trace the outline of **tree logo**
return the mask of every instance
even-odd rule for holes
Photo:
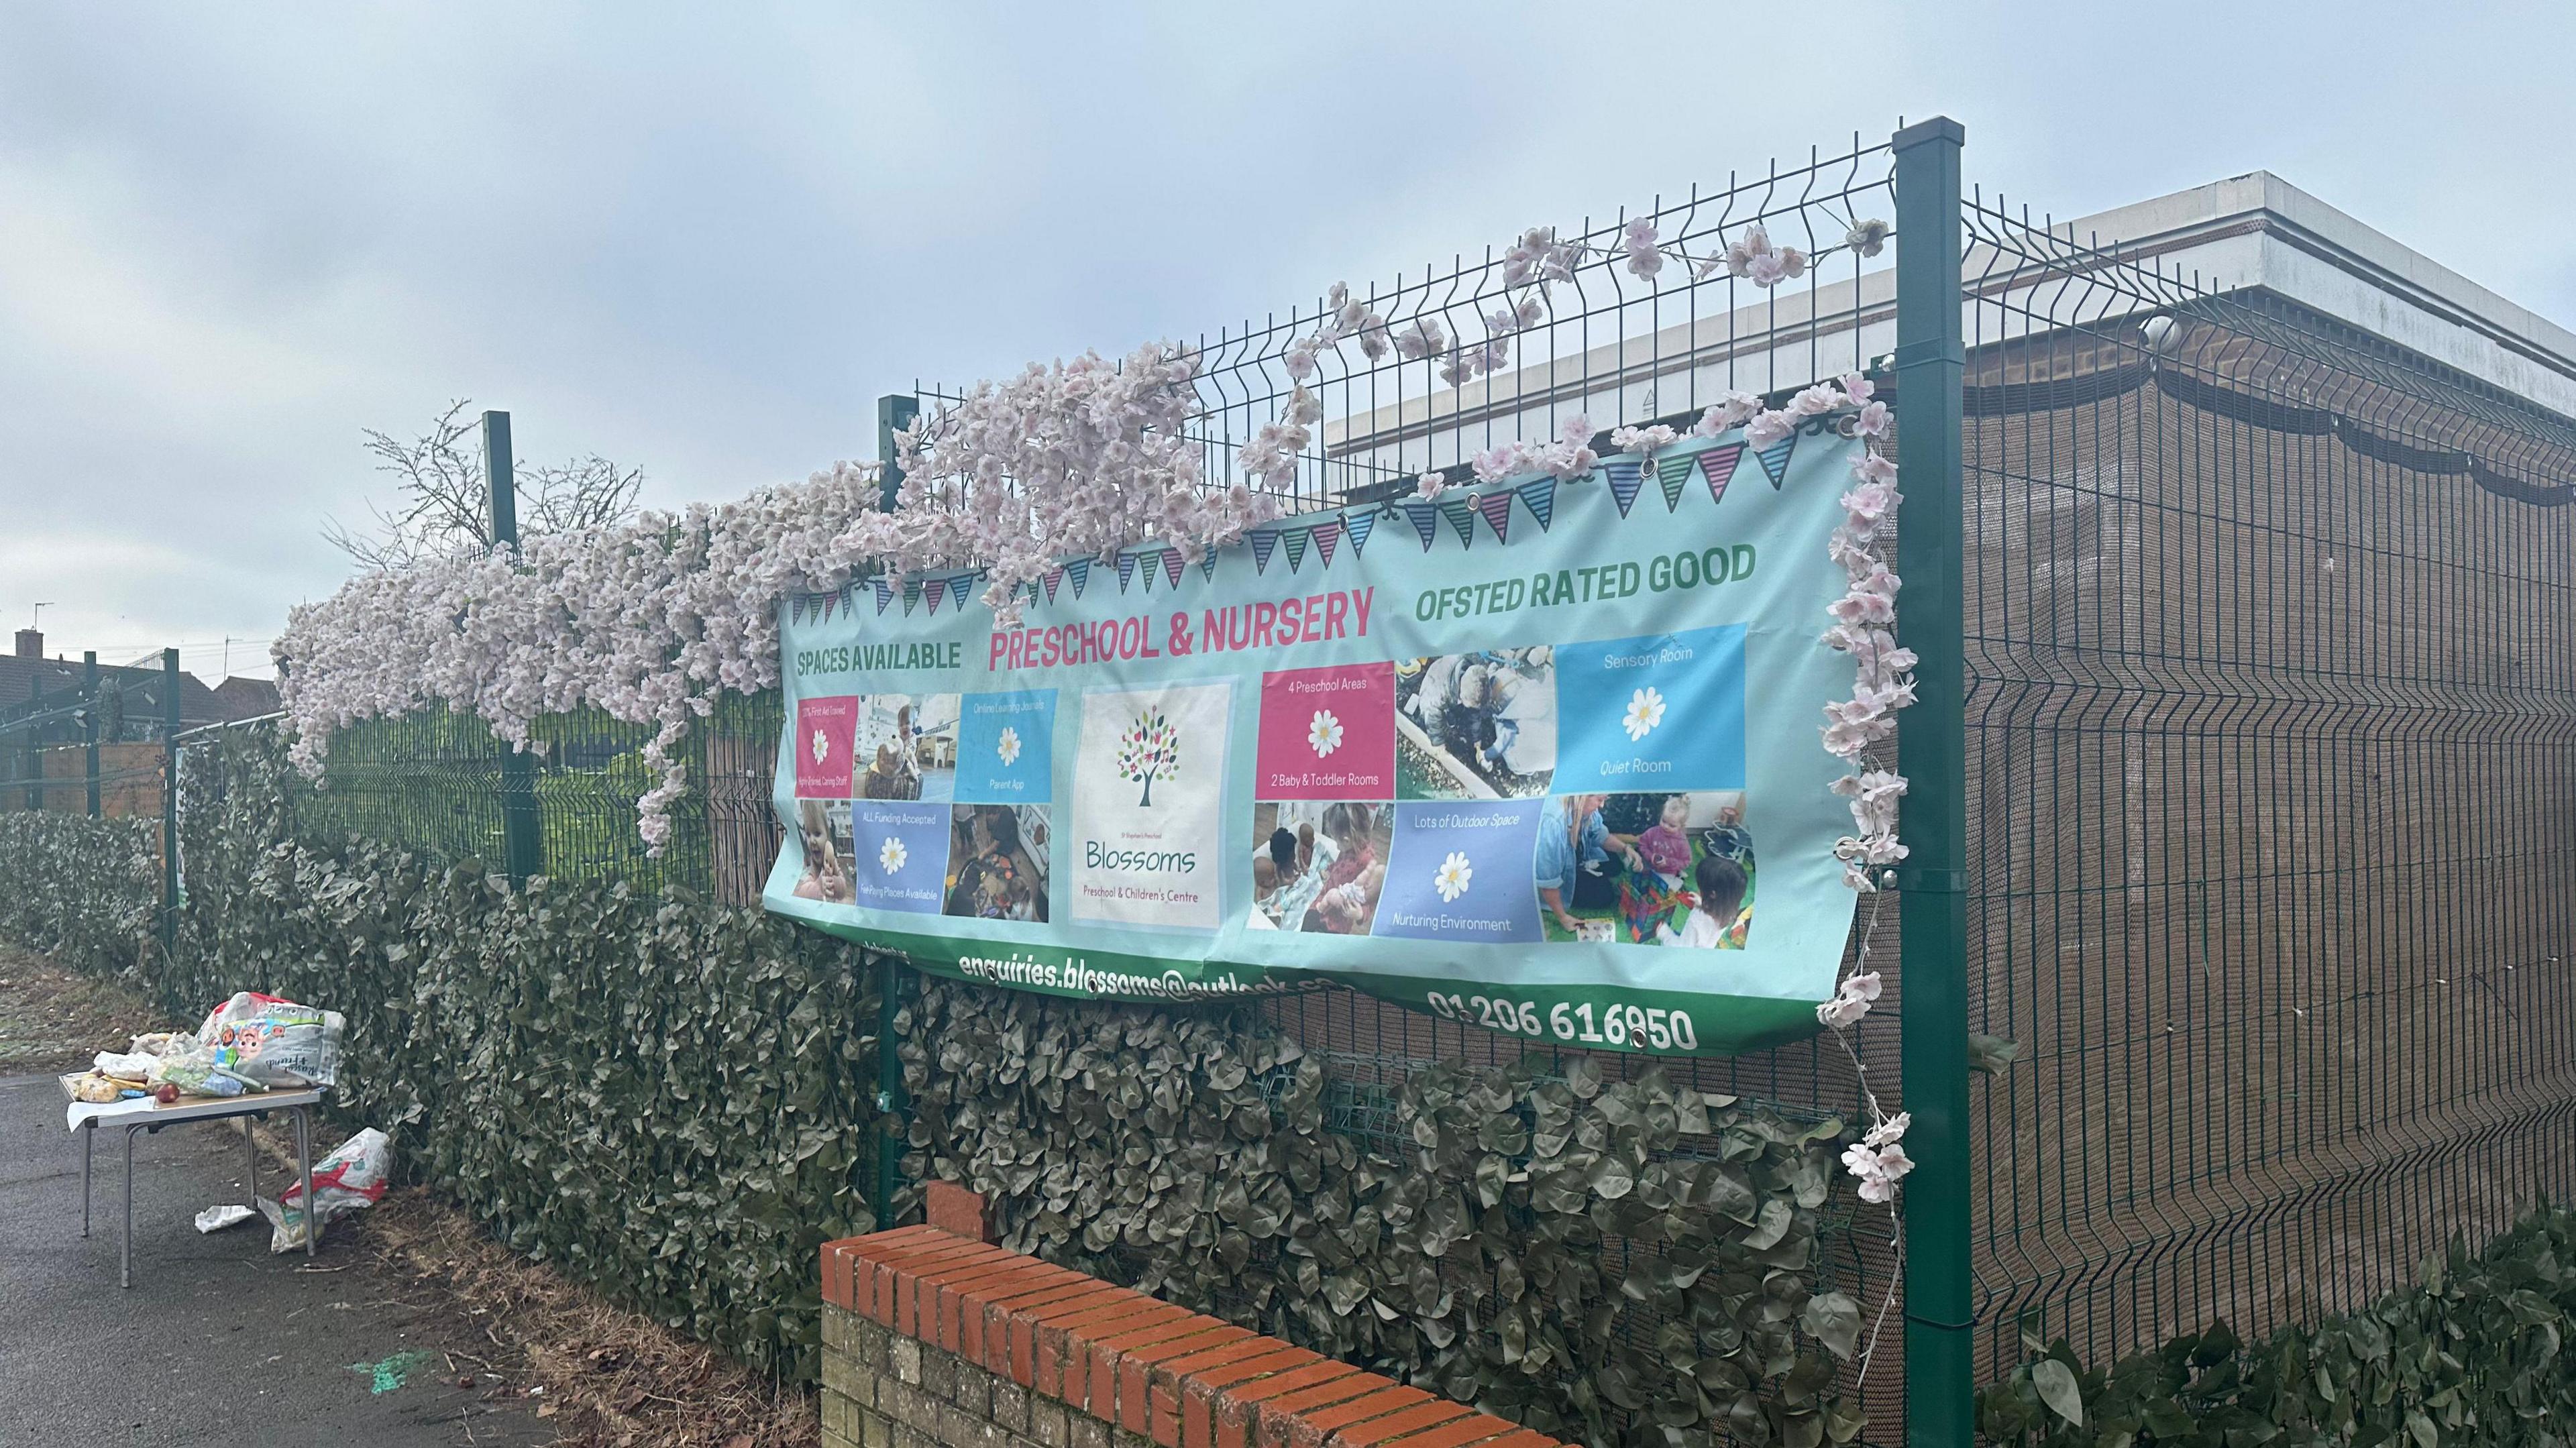
[[[1116,764],[1120,778],[1143,785],[1139,808],[1151,806],[1151,786],[1156,780],[1175,778],[1180,755],[1177,732],[1162,711],[1141,712],[1120,738]]]

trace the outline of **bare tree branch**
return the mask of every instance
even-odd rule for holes
[[[437,416],[428,432],[410,441],[367,428],[365,451],[377,460],[377,470],[396,478],[393,503],[367,502],[373,524],[355,528],[328,518],[322,536],[366,569],[398,569],[429,558],[491,549],[489,498],[477,434],[480,424],[469,400],[457,399]],[[519,533],[522,539],[619,522],[633,512],[644,479],[639,469],[625,469],[592,453],[555,465],[516,464]]]

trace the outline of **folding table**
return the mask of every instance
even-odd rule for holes
[[[149,1096],[104,1103],[85,1103],[72,1098],[66,1113],[67,1129],[81,1134],[83,1146],[82,1179],[83,1194],[82,1237],[90,1236],[91,1163],[95,1132],[103,1124],[122,1127],[125,1133],[123,1223],[120,1239],[120,1278],[122,1287],[131,1288],[132,1178],[134,1137],[139,1133],[155,1134],[172,1125],[241,1118],[252,1208],[257,1209],[257,1164],[251,1122],[275,1112],[291,1112],[295,1118],[298,1161],[302,1177],[307,1256],[312,1257],[320,1229],[314,1213],[308,1111],[322,1100],[321,1088],[246,1093],[233,1097],[184,1097],[166,1105]],[[72,1096],[77,1076],[60,1078],[67,1097]]]

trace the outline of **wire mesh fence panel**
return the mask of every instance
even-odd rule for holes
[[[2208,295],[1979,201],[1969,204],[1966,478],[1972,948],[1982,1030],[2020,1042],[2022,1056],[1983,1092],[1978,1262],[1986,1370],[2007,1369],[2026,1329],[2102,1360],[2221,1319],[2248,1333],[2361,1305],[2457,1235],[2476,1241],[2575,1183],[2576,1047],[2566,961],[2576,925],[2565,887],[2576,859],[2575,589],[2565,579],[2576,426],[2263,293]]]
[[[624,723],[595,711],[544,717],[534,722],[534,766],[527,774],[538,821],[539,873],[563,878],[622,880],[642,889],[682,888],[737,905],[756,905],[780,841],[769,798],[781,723],[779,696],[728,696],[683,749],[689,788],[670,810],[673,828],[665,849],[655,854],[637,829],[636,801],[660,778],[642,753],[655,728]],[[297,827],[308,841],[328,844],[356,836],[416,849],[444,861],[480,860],[497,871],[506,857],[506,806],[512,788],[502,762],[511,748],[478,719],[462,714],[420,714],[351,725],[333,736],[323,783],[298,795]]]

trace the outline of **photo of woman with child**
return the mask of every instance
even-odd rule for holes
[[[963,805],[954,807],[947,890],[942,913],[949,916],[1043,923],[1048,919],[1047,861],[1049,824],[1046,806]]]
[[[1750,834],[1742,825],[1742,791],[1657,794],[1584,794],[1551,798],[1541,811],[1534,871],[1547,939],[1743,949],[1752,917],[1754,859]]]
[[[1255,805],[1254,858],[1254,904],[1246,923],[1255,930],[1363,935],[1371,932],[1384,882],[1386,858],[1392,835],[1392,817],[1387,806],[1363,803],[1294,802]]]

